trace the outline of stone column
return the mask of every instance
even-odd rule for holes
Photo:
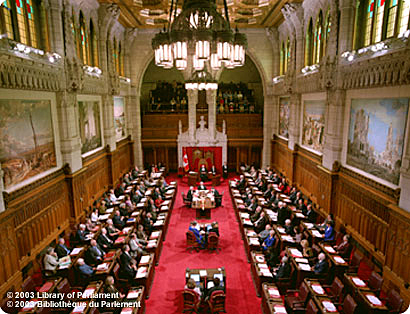
[[[355,5],[353,0],[341,0],[339,5],[340,13],[340,31],[338,32],[339,36],[339,53],[342,53],[346,51],[351,51],[353,47],[353,37],[354,23],[355,9]],[[332,27],[336,27],[335,22],[334,24],[332,20]]]
[[[322,163],[327,169],[332,170],[332,167],[335,161],[341,162],[341,156],[343,145],[343,128],[344,122],[345,100],[346,94],[344,90],[328,90],[327,94],[326,119],[324,146]]]
[[[4,210],[6,209],[5,206],[3,197],[3,193],[4,187],[3,179],[4,171],[3,173],[1,166],[1,162],[0,164],[0,212],[6,211]]]
[[[406,193],[406,191],[410,191],[410,137],[410,133],[407,129],[407,142],[404,146],[404,150],[403,154],[402,163],[400,171],[401,174],[400,179],[400,186],[401,190],[399,204],[400,207],[409,212],[410,212],[410,193]]]
[[[302,106],[301,99],[301,94],[296,93],[292,93],[290,99],[290,107],[289,130],[289,136],[288,147],[292,150],[294,150],[295,146],[295,144],[299,144],[300,130],[300,126],[302,122],[300,118]]]
[[[263,136],[262,165],[262,167],[270,166],[271,162],[271,144],[272,138],[274,133],[277,133],[278,129],[278,111],[279,113],[278,105],[279,107],[278,97],[272,95],[265,97],[264,106]]]
[[[126,105],[129,119],[128,128],[128,133],[131,137],[134,142],[133,147],[134,164],[141,168],[143,167],[143,158],[141,140],[141,127],[140,104],[140,99],[139,94],[135,86],[131,86],[131,93],[126,99]]]
[[[102,94],[103,116],[103,121],[104,137],[105,145],[109,145],[110,149],[111,152],[116,150],[116,139],[114,125],[114,109],[113,96],[109,94],[104,94],[103,96]]]
[[[62,9],[61,0],[49,0],[49,8],[48,10],[49,14],[48,19],[49,19],[48,23],[53,26],[48,30],[50,30],[49,35],[51,50],[57,53],[63,57],[65,53],[64,50],[64,40],[63,31],[62,14]]]
[[[188,132],[190,140],[193,140],[196,128],[196,107],[198,100],[198,90],[194,89],[190,89],[187,91],[188,95]]]
[[[302,30],[298,30],[296,34],[296,46],[295,65],[296,65],[295,72],[296,76],[300,74],[302,69],[305,65],[304,45],[305,38],[304,37]]]
[[[206,99],[208,106],[208,129],[210,130],[211,134],[211,139],[214,140],[216,136],[216,95],[217,91],[215,90],[207,90],[206,93]]]
[[[60,142],[63,164],[67,163],[70,167],[72,173],[73,173],[82,168],[81,146],[81,142],[79,130],[79,124],[77,112],[77,102],[76,93],[65,91],[56,93],[57,103],[57,108],[60,136]]]

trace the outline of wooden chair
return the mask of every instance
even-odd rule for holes
[[[219,246],[218,248],[219,242],[219,238],[215,232],[210,232],[208,236],[208,244],[207,246],[208,250],[212,251],[216,251],[218,254],[218,250],[220,250]]]
[[[356,250],[355,250],[349,264],[349,267],[347,271],[349,273],[357,273],[358,269],[363,258],[363,256]]]
[[[184,192],[181,192],[181,193],[183,200],[184,205],[188,206],[190,209],[192,202],[186,197]]]
[[[215,291],[214,291],[209,298],[208,302],[209,308],[212,314],[217,313],[222,313],[220,312],[226,313],[225,306],[225,294],[223,291],[219,290]]]
[[[345,314],[356,314],[358,310],[358,305],[354,299],[348,293],[345,298],[343,302],[341,310],[338,312]]]
[[[275,282],[281,295],[285,295],[288,290],[294,288],[295,282],[296,273],[295,268],[293,265],[293,263],[290,263],[291,269],[289,277],[285,278],[276,279],[276,282]]]
[[[200,302],[199,296],[193,291],[186,289],[184,289],[183,294],[183,313],[187,312],[192,313],[198,313]]]
[[[21,289],[22,292],[35,292],[39,290],[40,286],[36,286],[36,285],[32,277],[30,276],[26,278],[22,284]]]
[[[120,272],[120,264],[118,263],[116,263],[113,268],[112,271],[116,284],[117,283],[119,290],[124,291],[122,292],[128,291],[131,286],[131,284],[129,281],[129,280],[122,278],[119,276]]]
[[[389,313],[395,313],[393,314],[400,313],[401,313],[401,309],[403,305],[404,301],[403,299],[397,291],[393,289],[390,289],[387,295],[387,297],[382,299],[382,300],[386,301],[386,304],[385,304],[388,308],[389,309]]]
[[[288,308],[293,312],[305,312],[305,308],[307,304],[309,293],[309,289],[306,284],[302,282],[299,288],[299,290],[288,290],[286,295],[285,298],[285,303],[287,307]],[[293,293],[293,295],[289,295],[289,293]]]
[[[343,299],[344,285],[341,280],[337,277],[335,277],[331,285],[323,285],[323,288],[325,288],[327,292],[327,295],[331,298],[333,302],[338,302],[342,300]]]
[[[314,314],[319,313],[319,309],[317,307],[315,303],[312,299],[310,299],[305,310],[305,313],[308,314]]]
[[[367,284],[368,286],[375,294],[380,295],[380,292],[382,288],[383,283],[383,279],[377,272],[373,271],[372,270],[371,276],[370,274],[368,281],[367,279]]]
[[[190,253],[193,250],[199,251],[199,244],[196,240],[194,233],[192,231],[188,231],[187,233],[186,231],[187,249]]]

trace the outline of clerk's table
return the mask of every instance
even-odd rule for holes
[[[215,199],[213,193],[207,190],[199,190],[194,192],[191,206],[196,209],[196,218],[199,219],[210,219],[211,217],[210,210],[215,207]]]

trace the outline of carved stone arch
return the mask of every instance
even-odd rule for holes
[[[154,53],[152,50],[152,52],[148,54],[144,57],[140,63],[140,67],[136,74],[136,81],[135,79],[137,90],[141,90],[143,81],[143,79],[145,72],[146,72],[149,65],[154,58]]]

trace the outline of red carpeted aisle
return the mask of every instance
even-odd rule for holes
[[[188,186],[178,179],[178,193],[172,214],[168,231],[159,263],[157,267],[150,297],[146,302],[146,314],[159,314],[182,313],[182,292],[185,282],[185,268],[210,268],[225,267],[227,279],[226,304],[227,313],[252,314],[261,313],[260,300],[256,295],[254,285],[251,278],[250,265],[247,261],[242,240],[239,231],[239,227],[235,217],[227,181],[223,182],[217,189],[220,193],[224,191],[223,206],[211,211],[211,221],[218,221],[220,232],[220,242],[221,252],[217,253],[211,253],[206,250],[189,253],[186,249],[186,239],[185,234],[189,226],[189,222],[195,219],[195,210],[183,206],[181,192],[187,192]]]

